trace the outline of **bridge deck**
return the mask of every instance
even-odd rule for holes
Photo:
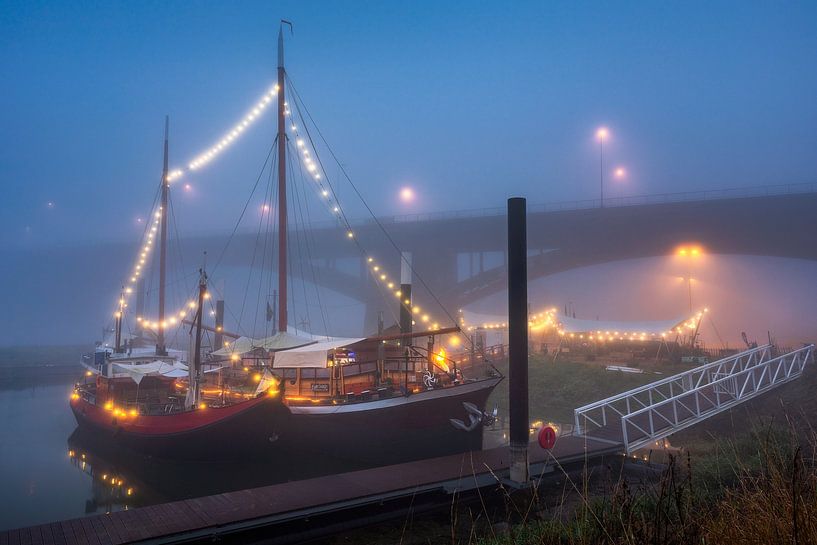
[[[294,521],[317,518],[324,514],[347,511],[402,498],[409,499],[428,492],[450,494],[497,484],[495,476],[505,478],[509,465],[508,449],[504,446],[487,450],[346,473],[174,502],[7,531],[0,533],[0,545],[15,544],[68,544],[91,543],[103,545],[137,542],[166,543],[207,538],[252,529],[268,529]],[[532,471],[543,471],[545,464],[557,461],[561,466],[621,453],[624,445],[582,437],[566,436],[559,439],[550,454],[533,444],[529,447]]]

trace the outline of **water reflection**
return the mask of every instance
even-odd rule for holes
[[[68,452],[69,459],[73,466],[87,475],[91,480],[91,497],[85,501],[85,514],[91,514],[102,512],[109,513],[113,511],[125,510],[134,505],[134,500],[136,500],[134,484],[126,477],[116,472],[103,469],[105,465],[89,453],[71,448]],[[69,445],[76,442],[73,437],[69,441]]]
[[[145,455],[117,446],[109,441],[99,439],[77,428],[68,439],[68,453],[71,464],[88,475],[92,482],[91,497],[86,499],[86,513],[116,510],[227,492],[361,469],[368,466],[344,460],[337,460],[325,455],[317,456],[302,455],[297,458],[253,461],[197,462],[161,459]]]

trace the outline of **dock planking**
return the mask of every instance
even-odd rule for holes
[[[242,528],[271,528],[279,524],[319,516],[324,513],[340,512],[392,499],[406,498],[423,491],[448,493],[453,490],[471,490],[482,486],[508,471],[509,459],[507,446],[490,449],[339,474],[196,498],[59,522],[0,532],[0,545],[16,543],[27,545],[85,544],[112,545],[137,542],[170,543],[187,540],[196,535],[211,536],[229,534]],[[563,436],[549,453],[532,443],[529,450],[531,464],[557,463],[564,465],[621,453],[622,448],[608,440],[597,440],[589,437]]]

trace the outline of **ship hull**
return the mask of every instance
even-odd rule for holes
[[[483,409],[488,397],[501,378],[493,378],[454,387],[371,401],[333,405],[287,406],[276,398],[262,397],[224,408],[213,408],[162,416],[115,417],[110,411],[81,399],[70,401],[79,428],[101,438],[142,453],[164,458],[199,459],[216,460],[221,459],[260,458],[276,461],[302,456],[318,459],[323,456],[352,462],[379,465],[482,449],[482,426],[468,432],[454,429],[449,418],[468,419],[462,403],[469,402]]]
[[[469,402],[484,410],[489,395],[501,379],[497,378],[462,385],[454,388],[434,390],[382,400],[342,406],[291,407],[291,426],[287,431],[284,447],[356,461],[379,465],[396,463],[423,458],[434,457],[482,449],[483,426],[478,426],[469,433],[455,429],[450,422],[451,417],[467,421],[467,415],[462,403]]]
[[[289,412],[280,401],[266,396],[223,408],[209,408],[181,413],[156,416],[116,416],[110,411],[81,399],[71,400],[71,407],[79,428],[99,439],[142,453],[163,458],[200,460],[233,459],[268,455],[271,446],[289,417]]]

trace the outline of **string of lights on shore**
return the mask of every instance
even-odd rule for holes
[[[316,183],[318,194],[330,212],[339,222],[346,231],[346,237],[351,240],[355,238],[355,234],[336,196],[324,182],[321,163],[312,158],[317,153],[301,136],[298,129],[298,125],[294,122],[289,104],[285,102],[285,115],[289,117],[289,128],[293,135],[298,158],[306,170]],[[401,305],[409,309],[414,317],[413,325],[419,320],[431,330],[436,330],[440,329],[439,323],[435,320],[418,305],[412,305],[410,298],[403,299],[403,293],[391,278],[383,266],[373,257],[363,250],[368,269],[374,280],[387,289],[399,300]]]
[[[643,331],[604,331],[600,330],[580,332],[567,332],[558,317],[558,312],[556,308],[551,308],[529,316],[528,324],[530,331],[540,331],[553,328],[560,337],[572,340],[584,340],[601,342],[618,340],[641,341],[660,339],[666,339],[674,334],[681,335],[698,329],[703,318],[710,310],[705,308],[686,320],[678,324],[672,329],[658,333]],[[460,320],[461,327],[464,331],[489,330],[503,330],[508,328],[507,322],[484,322],[480,325],[467,324],[463,316]]]

